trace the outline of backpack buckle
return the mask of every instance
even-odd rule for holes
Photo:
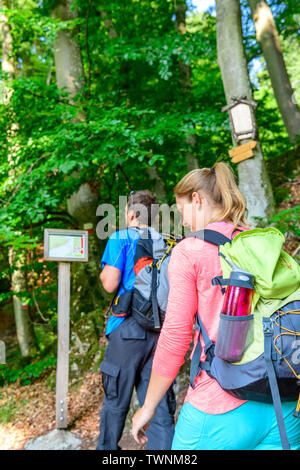
[[[204,351],[205,355],[207,355],[211,347],[214,346],[214,342],[210,340],[206,346],[205,345]]]
[[[273,323],[270,318],[263,317],[263,331],[265,336],[273,336],[274,332]]]
[[[223,276],[215,276],[211,281],[212,285],[217,286],[219,285],[221,289],[222,295],[224,295],[226,290],[224,286],[224,280]]]

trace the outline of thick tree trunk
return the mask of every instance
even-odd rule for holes
[[[58,88],[65,88],[69,93],[70,99],[77,95],[84,85],[84,73],[81,52],[79,44],[77,40],[73,38],[71,33],[67,29],[58,31],[54,43],[54,50],[56,73],[56,81]],[[76,18],[76,10],[71,11],[72,0],[61,0],[52,11],[53,16],[63,21],[70,20]]]
[[[10,78],[14,78],[16,69],[14,61],[12,57],[13,46],[13,42],[8,22],[8,19],[6,15],[2,13],[0,17],[1,25],[2,49],[2,64],[1,62],[2,71],[7,74]],[[0,7],[5,8],[6,6],[4,2],[0,2]]]
[[[34,337],[32,324],[28,313],[28,309],[22,298],[22,292],[26,290],[26,279],[22,268],[26,263],[25,253],[17,254],[12,246],[9,250],[9,266],[14,269],[11,275],[11,288],[14,293],[13,300],[14,315],[18,342],[22,356],[26,357],[30,355]],[[1,25],[2,47],[2,61],[1,65],[2,71],[5,75],[4,92],[4,103],[8,106],[13,91],[10,85],[11,80],[16,76],[16,65],[13,56],[13,40],[10,31],[7,15],[2,14],[0,18]],[[17,144],[13,143],[19,128],[17,121],[12,124],[12,125],[7,135],[7,139],[9,144],[8,162],[11,167],[9,174],[12,184],[16,184],[14,168],[16,166]],[[0,1],[0,8],[8,8],[8,3]]]
[[[182,92],[184,96],[186,103],[186,107],[190,109],[192,102],[192,96],[191,69],[190,65],[187,65],[182,62],[182,60],[179,60],[179,69],[181,80],[181,84]],[[185,17],[187,9],[186,0],[175,0],[174,4],[175,14],[175,23],[177,31],[184,36],[186,33],[186,22]],[[199,168],[198,160],[195,154],[195,151],[197,139],[196,134],[189,134],[186,139],[187,148],[186,159],[188,171]]]
[[[256,30],[256,36],[257,40],[261,46],[264,57],[266,61],[268,71],[276,100],[285,126],[292,144],[300,144],[300,110],[293,96],[293,91],[285,64],[281,48],[278,34],[271,10],[265,0],[248,0]]]
[[[70,103],[74,97],[81,91],[84,85],[84,72],[81,51],[78,41],[72,36],[71,32],[66,29],[57,33],[54,43],[54,54],[56,73],[56,81],[58,88],[66,90],[69,94]],[[97,203],[95,194],[93,194],[87,183],[81,187],[77,193],[74,193],[68,201],[68,210],[71,215],[81,221],[82,223],[90,221],[91,213],[95,214],[94,209]],[[65,21],[76,18],[76,11],[71,11],[72,0],[60,0],[52,12],[53,16],[61,20]],[[77,119],[84,119],[85,115],[78,115]]]
[[[89,229],[89,259],[88,263],[72,263],[72,295],[71,299],[72,307],[71,313],[77,317],[82,311],[86,313],[96,309],[102,296],[102,291],[99,279],[100,260],[99,257],[101,243],[98,239],[95,232],[96,218],[96,210],[98,203],[98,197],[92,190],[88,183],[81,185],[78,191],[74,192],[67,202],[68,211],[71,216],[78,220],[80,228]],[[70,102],[73,102],[73,98],[82,90],[85,82],[83,65],[81,52],[79,44],[76,38],[72,36],[71,32],[67,30],[58,32],[54,43],[54,55],[56,70],[56,80],[58,88],[64,88],[69,94]],[[75,18],[77,14],[76,10],[71,11],[72,0],[60,0],[52,12],[53,16],[61,20],[66,21]],[[77,117],[78,120],[85,120],[84,114],[78,112]]]
[[[238,0],[216,0],[218,62],[220,67],[227,104],[231,104],[233,98],[241,98],[245,97],[249,100],[252,100],[252,92],[249,79],[245,54],[243,46],[240,5]],[[264,220],[273,213],[274,207],[274,202],[272,190],[259,142],[258,141],[253,157],[238,163],[239,187],[246,199],[248,211],[248,219],[253,225],[257,224],[256,216]]]

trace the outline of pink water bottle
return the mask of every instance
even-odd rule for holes
[[[230,275],[230,283],[227,287],[225,294],[222,309],[220,313],[233,316],[245,316],[251,314],[251,309],[252,299],[254,291],[253,278],[254,276],[251,274],[234,265],[233,269]]]
[[[229,285],[226,290],[225,296],[222,308],[221,313],[233,316],[243,316],[251,314],[251,306],[253,294],[253,289],[242,287]]]
[[[235,265],[224,257],[231,266],[232,270],[229,278],[227,281],[227,288],[224,297],[223,305],[221,311],[219,328],[215,346],[215,355],[227,361],[232,362],[240,361],[246,348],[253,342],[253,315],[251,315],[251,307],[254,290],[253,279],[253,275]]]

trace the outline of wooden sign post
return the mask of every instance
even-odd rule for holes
[[[50,261],[59,261],[58,272],[58,337],[57,360],[56,383],[56,429],[63,429],[67,428],[68,417],[67,408],[68,383],[69,379],[69,344],[70,322],[70,263],[75,261],[88,262],[88,231],[73,230],[45,229],[44,234],[44,259]]]

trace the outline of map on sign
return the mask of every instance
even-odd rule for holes
[[[87,262],[88,260],[88,231],[84,230],[70,230],[48,228],[44,230],[44,259],[49,261],[68,262],[80,261]]]
[[[84,235],[80,234],[79,235],[59,234],[53,234],[49,233],[48,250],[48,254],[50,258],[72,258],[85,259],[85,250]]]

